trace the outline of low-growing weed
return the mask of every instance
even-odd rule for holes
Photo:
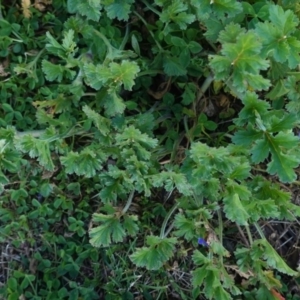
[[[298,204],[299,130],[300,94],[298,90],[300,56],[299,5],[296,1],[188,1],[134,0],[98,1],[80,0],[4,1],[0,2],[0,239],[1,253],[0,292],[4,299],[209,299],[297,299],[299,292],[298,276],[299,248],[297,224],[300,213]]]

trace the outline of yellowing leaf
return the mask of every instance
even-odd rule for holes
[[[263,272],[266,277],[268,281],[268,285],[269,283],[272,287],[281,288],[282,286],[281,281],[274,277],[273,271],[269,270],[267,270]]]

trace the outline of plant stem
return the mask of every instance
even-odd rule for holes
[[[166,237],[167,233],[169,233],[168,231],[166,234],[166,226],[170,218],[177,208],[179,204],[177,203],[175,203],[175,204],[170,210],[164,220],[162,226],[160,234],[160,238],[162,239]]]
[[[124,50],[126,44],[128,40],[129,34],[129,26],[127,23],[126,28],[126,30],[125,35],[119,48],[119,50]]]
[[[109,57],[112,57],[113,49],[112,45],[110,43],[106,37],[99,31],[95,29],[93,29],[94,33],[99,37],[100,37],[106,46],[107,48],[108,54],[109,52]]]
[[[183,119],[184,126],[186,134],[187,137],[190,143],[193,141],[193,138],[190,134],[187,122],[187,116],[185,115]]]
[[[251,247],[253,243],[253,241],[252,237],[249,227],[249,225],[245,225],[246,230],[248,237],[250,245]]]
[[[257,222],[254,222],[254,225],[259,234],[262,239],[265,239],[265,236]]]
[[[122,214],[125,214],[128,210],[131,205],[133,198],[135,190],[133,190],[130,194],[129,196],[126,204],[122,211]]]
[[[155,42],[160,51],[163,52],[163,48],[162,47],[157,41],[152,31],[148,28],[148,24],[147,23],[142,16],[135,11],[133,13],[142,21],[148,30],[150,34]]]
[[[46,49],[44,48],[40,51],[39,52],[33,60],[33,61],[28,64],[36,64],[39,59],[43,53],[43,51],[44,53]]]
[[[237,227],[245,243],[247,247],[250,247],[250,245],[246,237],[245,236],[243,231],[239,225],[237,223]]]
[[[221,211],[219,208],[217,211],[218,218],[219,230],[219,240],[221,245],[223,245],[223,223],[222,218]],[[220,261],[222,266],[223,266],[223,255],[218,256],[220,257]]]
[[[161,13],[150,5],[146,0],[142,0],[142,1],[146,6],[147,8],[159,16],[161,15]]]
[[[86,133],[86,131],[77,129],[76,126],[73,126],[73,127],[67,130],[63,133],[59,134],[57,134],[51,137],[46,139],[44,138],[41,140],[46,140],[49,142],[51,142],[61,138],[65,138],[70,137],[74,135],[80,135]],[[21,132],[16,131],[15,134],[15,138],[21,138],[26,135],[31,135],[36,138],[40,138],[46,131],[47,130],[33,130],[29,131]]]
[[[205,93],[213,81],[214,79],[214,75],[212,74],[210,74],[205,80],[200,88],[199,88],[196,102],[198,103],[202,98]]]
[[[168,235],[173,228],[174,226],[174,222],[172,222],[170,226],[168,228],[165,233],[165,236],[169,236]]]

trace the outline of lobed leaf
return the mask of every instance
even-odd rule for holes
[[[215,14],[215,15],[217,19],[221,19],[225,17],[226,16],[231,17],[241,12],[242,8],[241,3],[237,2],[233,0],[221,0],[217,1],[203,0],[204,1],[191,0],[191,4],[197,8],[197,11],[199,16],[204,16],[205,17],[210,15]]]
[[[240,225],[246,225],[248,224],[248,220],[250,217],[242,203],[238,194],[236,193],[232,193],[234,194],[230,194],[223,198],[224,206],[224,211],[226,215],[227,218],[233,222],[235,222]]]
[[[179,28],[182,30],[186,29],[188,24],[190,24],[195,21],[195,15],[186,13],[187,8],[188,9],[187,5],[179,0],[174,0],[176,1],[172,1],[170,5],[165,9],[163,11],[160,16],[160,20],[165,23],[168,23],[172,21],[177,24],[178,24]]]
[[[120,222],[119,219],[112,215],[105,216],[100,214],[95,214],[94,213],[93,218],[97,220],[102,221],[102,225],[96,227],[91,229],[89,232],[90,240],[90,242],[93,246],[98,247],[104,246],[104,247],[108,246],[113,242],[117,243],[123,241],[123,240],[126,235],[125,231]]]
[[[183,214],[180,213],[175,216],[174,225],[177,229],[175,232],[176,235],[180,237],[184,237],[187,241],[190,241],[195,238],[196,234],[196,225],[194,220],[190,220],[186,218]]]
[[[134,80],[140,70],[138,66],[135,62],[131,62],[124,59],[121,64],[113,62],[110,63],[109,66],[101,65],[96,65],[89,63],[84,65],[84,71],[87,78],[88,84],[95,89],[99,90],[104,86],[109,86],[110,84],[115,87],[120,87],[118,86],[124,85],[124,89],[131,90],[134,84]]]
[[[105,9],[107,13],[107,16],[111,19],[117,18],[120,21],[126,21],[128,20],[131,7],[131,5],[135,2],[132,0],[125,0],[127,1],[121,0],[114,0],[113,3],[110,4],[105,6]]]
[[[177,240],[174,238],[164,238],[162,239],[158,237],[154,236],[147,236],[147,244],[150,246],[137,249],[130,257],[133,263],[140,267],[145,267],[149,270],[157,270],[162,267],[164,263],[174,255],[174,250],[175,244]]]
[[[50,62],[46,60],[43,60],[42,63],[42,69],[45,75],[47,80],[51,81],[55,81],[61,82],[64,76],[65,77],[71,79],[73,79],[75,75],[75,72],[70,70],[69,69],[58,64],[58,65],[53,64]]]
[[[86,16],[89,19],[95,21],[99,21],[101,14],[100,12],[102,8],[101,2],[97,0],[68,0],[67,5],[67,6],[69,13],[78,13],[82,16]]]
[[[277,5],[270,5],[269,16],[270,22],[258,23],[256,27],[256,31],[260,37],[264,46],[265,46],[263,50],[266,55],[274,57],[275,61],[282,63],[288,61],[289,68],[295,68],[300,61],[299,51],[300,49],[300,42],[295,38],[290,35],[295,31],[299,21],[298,19],[291,10],[284,11],[282,7]]]
[[[266,261],[270,267],[274,268],[283,273],[288,275],[293,276],[297,275],[298,273],[290,268],[284,261],[280,256],[268,242],[266,239],[256,240],[253,246],[254,247],[259,247],[261,244],[264,248],[263,257]]]
[[[86,105],[83,108],[84,113],[86,114],[88,118],[92,120],[102,135],[107,136],[110,131],[110,127],[111,121],[97,113]]]
[[[40,164],[48,170],[51,171],[55,170],[54,169],[54,163],[53,163],[50,151],[50,146],[48,141],[46,140],[42,140],[35,138],[31,135],[26,135],[19,139],[16,139],[15,145],[18,150],[26,153],[27,152],[31,158],[37,158]]]
[[[210,65],[216,75],[216,80],[226,80],[231,72],[233,87],[239,92],[247,91],[249,88],[257,90],[267,89],[270,85],[270,81],[264,78],[259,74],[261,70],[266,70],[269,65],[268,61],[261,57],[260,50],[262,46],[254,31],[249,31],[244,34],[240,34],[234,43],[224,43],[221,52],[223,56],[217,55],[211,57]],[[232,30],[230,26],[224,30]]]
[[[290,153],[289,155],[282,152],[282,147],[292,147],[297,145],[299,141],[297,137],[295,137],[292,133],[288,134],[280,133],[274,137],[269,135],[268,138],[269,145],[272,156],[272,161],[268,165],[268,172],[272,175],[277,174],[282,182],[291,182],[296,179],[296,174],[294,170],[300,163],[300,159]]]
[[[66,169],[66,173],[70,174],[74,173],[79,176],[84,176],[88,178],[95,176],[97,171],[101,170],[103,167],[103,163],[109,154],[102,153],[102,150],[98,148],[97,151],[94,147],[90,146],[83,149],[80,153],[71,151],[65,156],[61,156],[60,159],[62,164]]]

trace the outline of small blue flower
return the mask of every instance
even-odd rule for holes
[[[204,246],[205,247],[209,247],[208,243],[205,241],[206,240],[202,238],[198,238],[198,244]]]

